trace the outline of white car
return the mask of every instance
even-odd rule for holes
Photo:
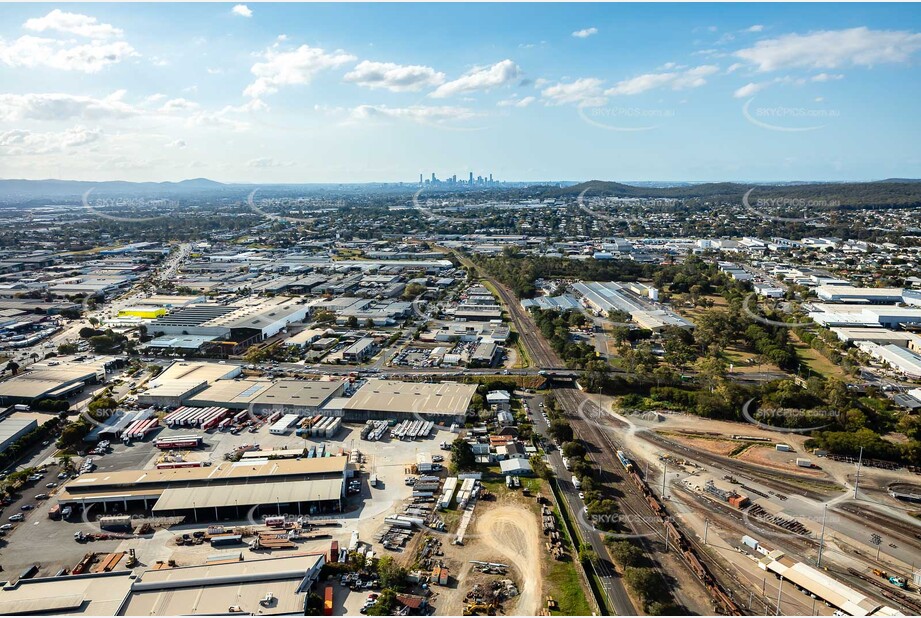
[[[0,525],[0,530],[7,531],[12,529],[15,527],[10,523],[5,523],[7,524]]]
[[[9,521],[12,522],[16,522],[23,521],[25,517],[22,513],[17,513],[9,517]]]

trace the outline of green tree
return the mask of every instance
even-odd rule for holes
[[[399,589],[403,586],[406,573],[406,569],[398,564],[391,556],[385,555],[380,558],[377,563],[377,571],[383,588]]]
[[[663,584],[662,580],[652,569],[640,567],[627,567],[624,571],[624,579],[631,589],[646,602],[657,597],[662,590]]]
[[[65,355],[73,354],[77,353],[79,348],[76,344],[69,343],[65,343],[58,346],[58,353]]]
[[[465,440],[461,438],[456,438],[451,445],[451,450],[452,458],[451,463],[452,467],[455,471],[470,470],[475,467],[475,457],[471,445]]]

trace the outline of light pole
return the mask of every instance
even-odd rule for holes
[[[854,499],[856,500],[858,496],[859,479],[860,471],[862,463],[862,459],[863,447],[860,447],[860,451],[855,480]]]
[[[707,541],[709,524],[710,523],[709,519],[705,519],[705,533],[703,543],[704,541],[704,545],[707,545]]]
[[[778,595],[775,615],[779,616],[780,614],[782,592],[783,574],[780,577],[778,588]]]
[[[821,568],[821,563],[824,546],[824,535],[826,522],[827,510],[827,503],[823,505],[823,516],[821,532],[820,537],[820,544],[818,549],[818,553],[816,565],[817,568]]]
[[[666,490],[667,468],[667,460],[662,463],[664,463],[663,477],[662,486],[662,491],[661,495],[663,502],[666,497]]]

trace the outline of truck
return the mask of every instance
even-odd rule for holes
[[[325,587],[324,596],[324,615],[329,616],[333,615],[333,587],[329,585]]]
[[[53,520],[57,520],[61,519],[61,512],[62,508],[61,508],[60,504],[56,504],[48,510],[48,514],[49,518]]]
[[[369,482],[371,487],[376,488],[378,487],[379,481],[378,476],[375,474],[371,474],[370,477]]]
[[[573,475],[572,478],[572,482],[574,486],[577,490],[581,488],[581,482],[578,478],[577,476]]]

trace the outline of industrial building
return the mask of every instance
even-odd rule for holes
[[[363,337],[344,350],[342,353],[343,360],[350,363],[361,363],[373,356],[377,349],[377,344],[374,338],[368,337]]]
[[[218,406],[236,410],[249,409],[256,413],[263,414],[277,411],[301,415],[316,414],[330,400],[342,394],[347,383],[345,379],[336,378],[329,380],[282,380],[275,382],[264,380],[217,380],[182,400],[181,405],[200,407],[211,407]]]
[[[61,505],[87,506],[96,504],[103,513],[111,508],[123,512],[133,509],[142,509],[158,516],[181,515],[196,521],[219,521],[226,517],[239,518],[252,509],[259,513],[293,513],[304,514],[334,512],[341,510],[345,479],[348,473],[348,458],[343,456],[293,460],[260,460],[201,467],[86,473],[66,484],[59,498]]]
[[[280,332],[290,324],[304,320],[307,316],[310,306],[298,298],[279,297],[267,300],[261,299],[258,303],[249,305],[229,305],[207,304],[190,305],[180,308],[168,315],[152,320],[148,326],[148,331],[153,335],[193,335],[206,336],[233,342],[237,348],[264,340]]]
[[[881,304],[893,304],[902,302],[904,290],[900,288],[863,288],[846,285],[820,285],[815,290],[818,298],[827,302]]]
[[[52,615],[116,616],[123,606],[134,580],[134,573],[128,570],[101,573],[70,575],[32,579],[21,579],[5,582],[0,590],[0,615],[8,616],[19,615]]]
[[[301,416],[318,414],[321,408],[332,399],[341,395],[349,381],[337,378],[326,381],[308,380],[280,380],[264,391],[260,392],[253,400],[250,407],[254,413],[261,414],[277,411],[294,414]]]
[[[384,420],[395,419],[399,420],[408,415],[418,415],[427,420],[448,423],[463,423],[477,386],[450,382],[436,383],[416,383],[374,379],[370,379],[342,406],[343,420],[363,423],[367,420]]]
[[[30,579],[20,579],[14,583],[6,582],[0,590],[0,615],[166,616],[185,615],[304,615],[307,610],[308,595],[313,591],[326,560],[325,553],[300,554],[275,558],[241,560],[237,557],[196,566],[148,569],[138,574],[131,570]]]
[[[198,362],[178,362],[171,365],[154,379],[149,382],[149,387],[143,392],[138,395],[138,402],[143,405],[167,407],[178,407],[194,396],[207,388],[210,384],[219,380],[232,378],[240,374],[242,370],[241,366],[216,363]]]
[[[633,321],[643,328],[654,331],[659,331],[670,326],[688,329],[693,328],[693,324],[661,305],[651,300],[644,299],[628,290],[627,286],[612,282],[590,282],[574,284],[573,288],[590,308],[601,315],[606,315],[611,311],[618,311],[628,313]],[[653,288],[648,288],[650,297],[654,295]]]
[[[52,361],[42,364],[34,364],[31,370],[11,378],[0,383],[0,404],[5,405],[31,403],[40,399],[65,399],[90,384],[95,384],[104,381],[108,359],[101,358],[92,363],[75,363],[63,361]]]
[[[892,369],[909,378],[916,379],[921,378],[921,356],[909,350],[891,344],[885,345],[869,342],[861,342],[857,346],[865,352],[874,358],[889,365]]]
[[[21,414],[15,413],[11,415],[0,417],[0,453],[4,452],[13,444],[25,435],[38,428],[39,425],[35,415]]]
[[[770,551],[759,560],[759,567],[790,582],[850,616],[885,616],[900,615],[895,610],[882,604],[811,566],[788,557],[780,550]]]
[[[921,324],[921,308],[890,306],[867,306],[863,304],[836,304],[814,303],[808,316],[819,324],[826,327],[878,327],[897,328],[905,324]]]
[[[308,596],[320,576],[320,572],[326,561],[324,552],[258,560],[249,560],[145,571],[137,578],[117,615],[134,616],[216,615],[223,614],[264,615],[302,615],[306,613]]]

